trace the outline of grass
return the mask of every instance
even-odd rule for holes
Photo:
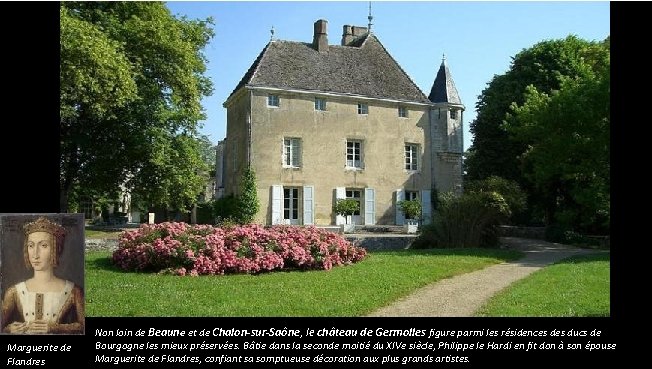
[[[431,250],[409,250],[374,252],[362,262],[344,267],[336,267],[329,271],[295,271],[267,273],[258,275],[237,275],[188,277],[126,272],[117,269],[110,263],[110,252],[88,252],[86,256],[86,316],[246,316],[362,316],[408,294],[418,288],[435,281],[482,268],[489,265],[519,258],[523,254],[516,251],[480,249],[459,249],[449,250],[435,249]]]
[[[610,253],[598,253],[590,255],[576,256],[539,270],[528,277],[515,283],[494,297],[482,308],[477,315],[482,316],[506,316],[567,317],[610,316]]]

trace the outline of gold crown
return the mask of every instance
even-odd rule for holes
[[[49,233],[53,235],[57,238],[61,238],[66,234],[65,228],[43,217],[39,217],[36,221],[29,223],[25,224],[23,227],[26,235],[36,232],[45,232]]]

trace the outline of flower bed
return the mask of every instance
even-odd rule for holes
[[[301,227],[283,226],[263,227],[259,225],[250,225],[222,228],[205,225],[191,225],[184,223],[162,223],[153,225],[142,225],[138,230],[126,231],[120,236],[118,248],[113,254],[112,258],[115,265],[124,270],[162,272],[169,272],[179,275],[211,275],[233,273],[257,273],[285,269],[330,269],[334,266],[351,264],[362,260],[366,255],[366,250],[355,246],[337,234],[313,227]]]

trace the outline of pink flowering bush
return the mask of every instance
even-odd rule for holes
[[[313,227],[279,226],[265,227],[256,224],[223,228],[207,225],[194,225],[170,222],[152,225],[143,225],[137,230],[123,232],[120,237],[118,249],[113,253],[112,259],[115,265],[124,270],[164,272],[168,272],[178,275],[222,275],[228,273],[257,273],[285,269],[330,269],[334,266],[351,264],[364,259],[366,255],[366,250],[355,246],[337,234]]]

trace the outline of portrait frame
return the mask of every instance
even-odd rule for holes
[[[57,258],[58,264],[53,269],[53,275],[62,280],[72,282],[75,291],[66,291],[65,293],[75,294],[78,300],[81,295],[81,304],[76,304],[75,313],[77,321],[81,319],[81,331],[76,329],[69,332],[63,331],[49,332],[45,334],[84,334],[85,319],[84,284],[85,274],[84,270],[85,252],[84,215],[80,213],[41,213],[19,214],[0,213],[0,271],[1,275],[0,284],[0,291],[3,307],[0,313],[0,325],[2,334],[14,334],[6,332],[4,328],[15,319],[15,312],[9,317],[5,316],[5,306],[8,291],[20,283],[34,276],[34,270],[27,264],[25,246],[26,235],[24,226],[43,218],[62,227],[66,231],[62,244],[63,248]],[[71,304],[67,295],[62,301],[64,306]]]

